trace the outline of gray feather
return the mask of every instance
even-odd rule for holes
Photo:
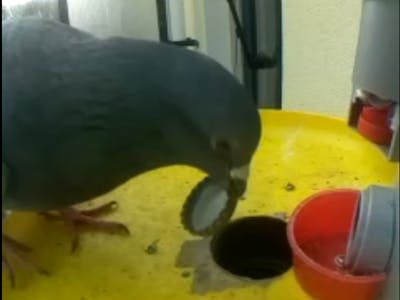
[[[230,163],[243,163],[250,160],[258,143],[260,132],[260,123],[257,110],[238,81],[221,66],[207,57],[191,51],[154,42],[119,38],[100,40],[88,34],[57,22],[32,18],[22,18],[3,23],[2,110],[2,138],[3,146],[2,159],[10,169],[8,176],[7,206],[11,209],[55,209],[87,200],[109,191],[134,176],[148,170],[172,164],[187,164],[216,175],[222,174]],[[210,144],[215,137],[235,141],[238,145],[232,152],[232,157],[219,157]]]

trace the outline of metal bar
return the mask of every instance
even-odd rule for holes
[[[276,15],[276,33],[275,37],[276,41],[276,47],[275,51],[274,56],[276,71],[277,80],[276,81],[276,108],[282,109],[282,78],[283,74],[282,69],[283,69],[282,56],[283,43],[282,36],[282,0],[277,0],[275,5],[276,9],[275,13]]]
[[[257,47],[256,35],[255,20],[255,0],[246,0],[241,2],[242,13],[243,31],[244,35],[248,36],[248,40],[249,44],[248,53],[250,55],[256,51]],[[258,93],[257,70],[253,68],[252,69],[251,60],[247,64],[243,66],[243,78],[244,84],[247,88],[250,93],[253,97],[255,103],[258,104]]]
[[[68,5],[67,0],[58,0],[58,5],[59,15],[60,21],[66,24],[70,25],[68,9]]]
[[[157,13],[158,23],[159,33],[159,37],[160,41],[165,42],[169,42],[168,29],[167,13],[165,0],[156,0]]]
[[[232,0],[227,0],[230,9],[235,25],[235,32],[241,43],[244,55],[248,64],[251,65],[253,60],[252,55],[251,55],[249,46],[245,38],[245,34],[244,30],[241,25],[237,11],[235,5]],[[250,3],[254,0],[249,0]]]

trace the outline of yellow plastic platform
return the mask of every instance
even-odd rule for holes
[[[132,234],[128,237],[98,233],[84,233],[81,239],[81,247],[77,254],[71,255],[69,251],[71,236],[69,229],[63,223],[49,223],[33,213],[13,213],[4,224],[4,231],[34,248],[35,252],[28,257],[51,272],[49,278],[21,268],[17,269],[17,290],[11,290],[7,274],[3,269],[3,279],[2,297],[7,300],[124,300],[137,299],[144,300],[183,299],[296,300],[311,299],[300,289],[291,270],[264,287],[253,287],[233,289],[201,296],[191,294],[191,277],[182,277],[182,270],[174,267],[175,259],[183,241],[192,237],[181,226],[179,216],[183,202],[192,189],[205,175],[189,167],[175,166],[154,171],[135,178],[108,194],[87,204],[92,205],[116,199],[121,207],[107,218],[124,222],[129,226]],[[388,161],[378,147],[365,140],[355,131],[347,126],[343,120],[303,113],[275,111],[262,111],[263,133],[260,146],[254,158],[246,199],[240,202],[234,217],[257,214],[267,214],[284,211],[291,213],[298,203],[311,194],[323,189],[352,187],[361,189],[372,183],[393,184],[400,165]],[[145,249],[152,241],[159,239],[159,252],[154,255],[146,254]],[[287,191],[284,187],[289,182],[295,186],[295,190]]]

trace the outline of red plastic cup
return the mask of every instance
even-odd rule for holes
[[[380,107],[376,107],[369,105],[364,105],[361,112],[361,117],[367,121],[381,127],[389,127],[389,116],[392,106],[393,105],[387,105]]]
[[[358,124],[358,129],[361,134],[369,140],[377,144],[384,145],[389,145],[391,142],[393,133],[391,129],[388,127],[378,126],[368,121],[361,116],[359,119]]]
[[[365,276],[353,276],[345,271],[341,263],[345,254],[356,207],[357,207],[360,195],[360,191],[348,189],[339,189],[320,192],[310,197],[297,207],[289,222],[287,231],[288,237],[293,253],[294,272],[299,283],[308,294],[320,300],[371,300],[376,298],[387,275],[383,273]]]
[[[368,104],[365,104],[362,109],[358,122],[358,129],[361,134],[372,142],[383,145],[389,145],[391,141],[392,137],[392,131],[389,125],[389,119],[390,113],[392,109],[392,105],[385,105],[380,107],[376,107]]]

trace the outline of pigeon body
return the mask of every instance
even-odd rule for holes
[[[3,196],[3,210],[50,210],[64,208],[94,198],[115,188],[138,174],[160,167],[177,164],[188,165],[202,170],[223,182],[242,168],[247,168],[260,140],[260,120],[257,109],[243,87],[227,70],[211,59],[196,52],[155,42],[122,38],[98,39],[91,35],[58,22],[34,18],[20,18],[2,23],[2,144],[2,164],[5,171],[6,192]],[[247,173],[242,179],[246,181]]]

